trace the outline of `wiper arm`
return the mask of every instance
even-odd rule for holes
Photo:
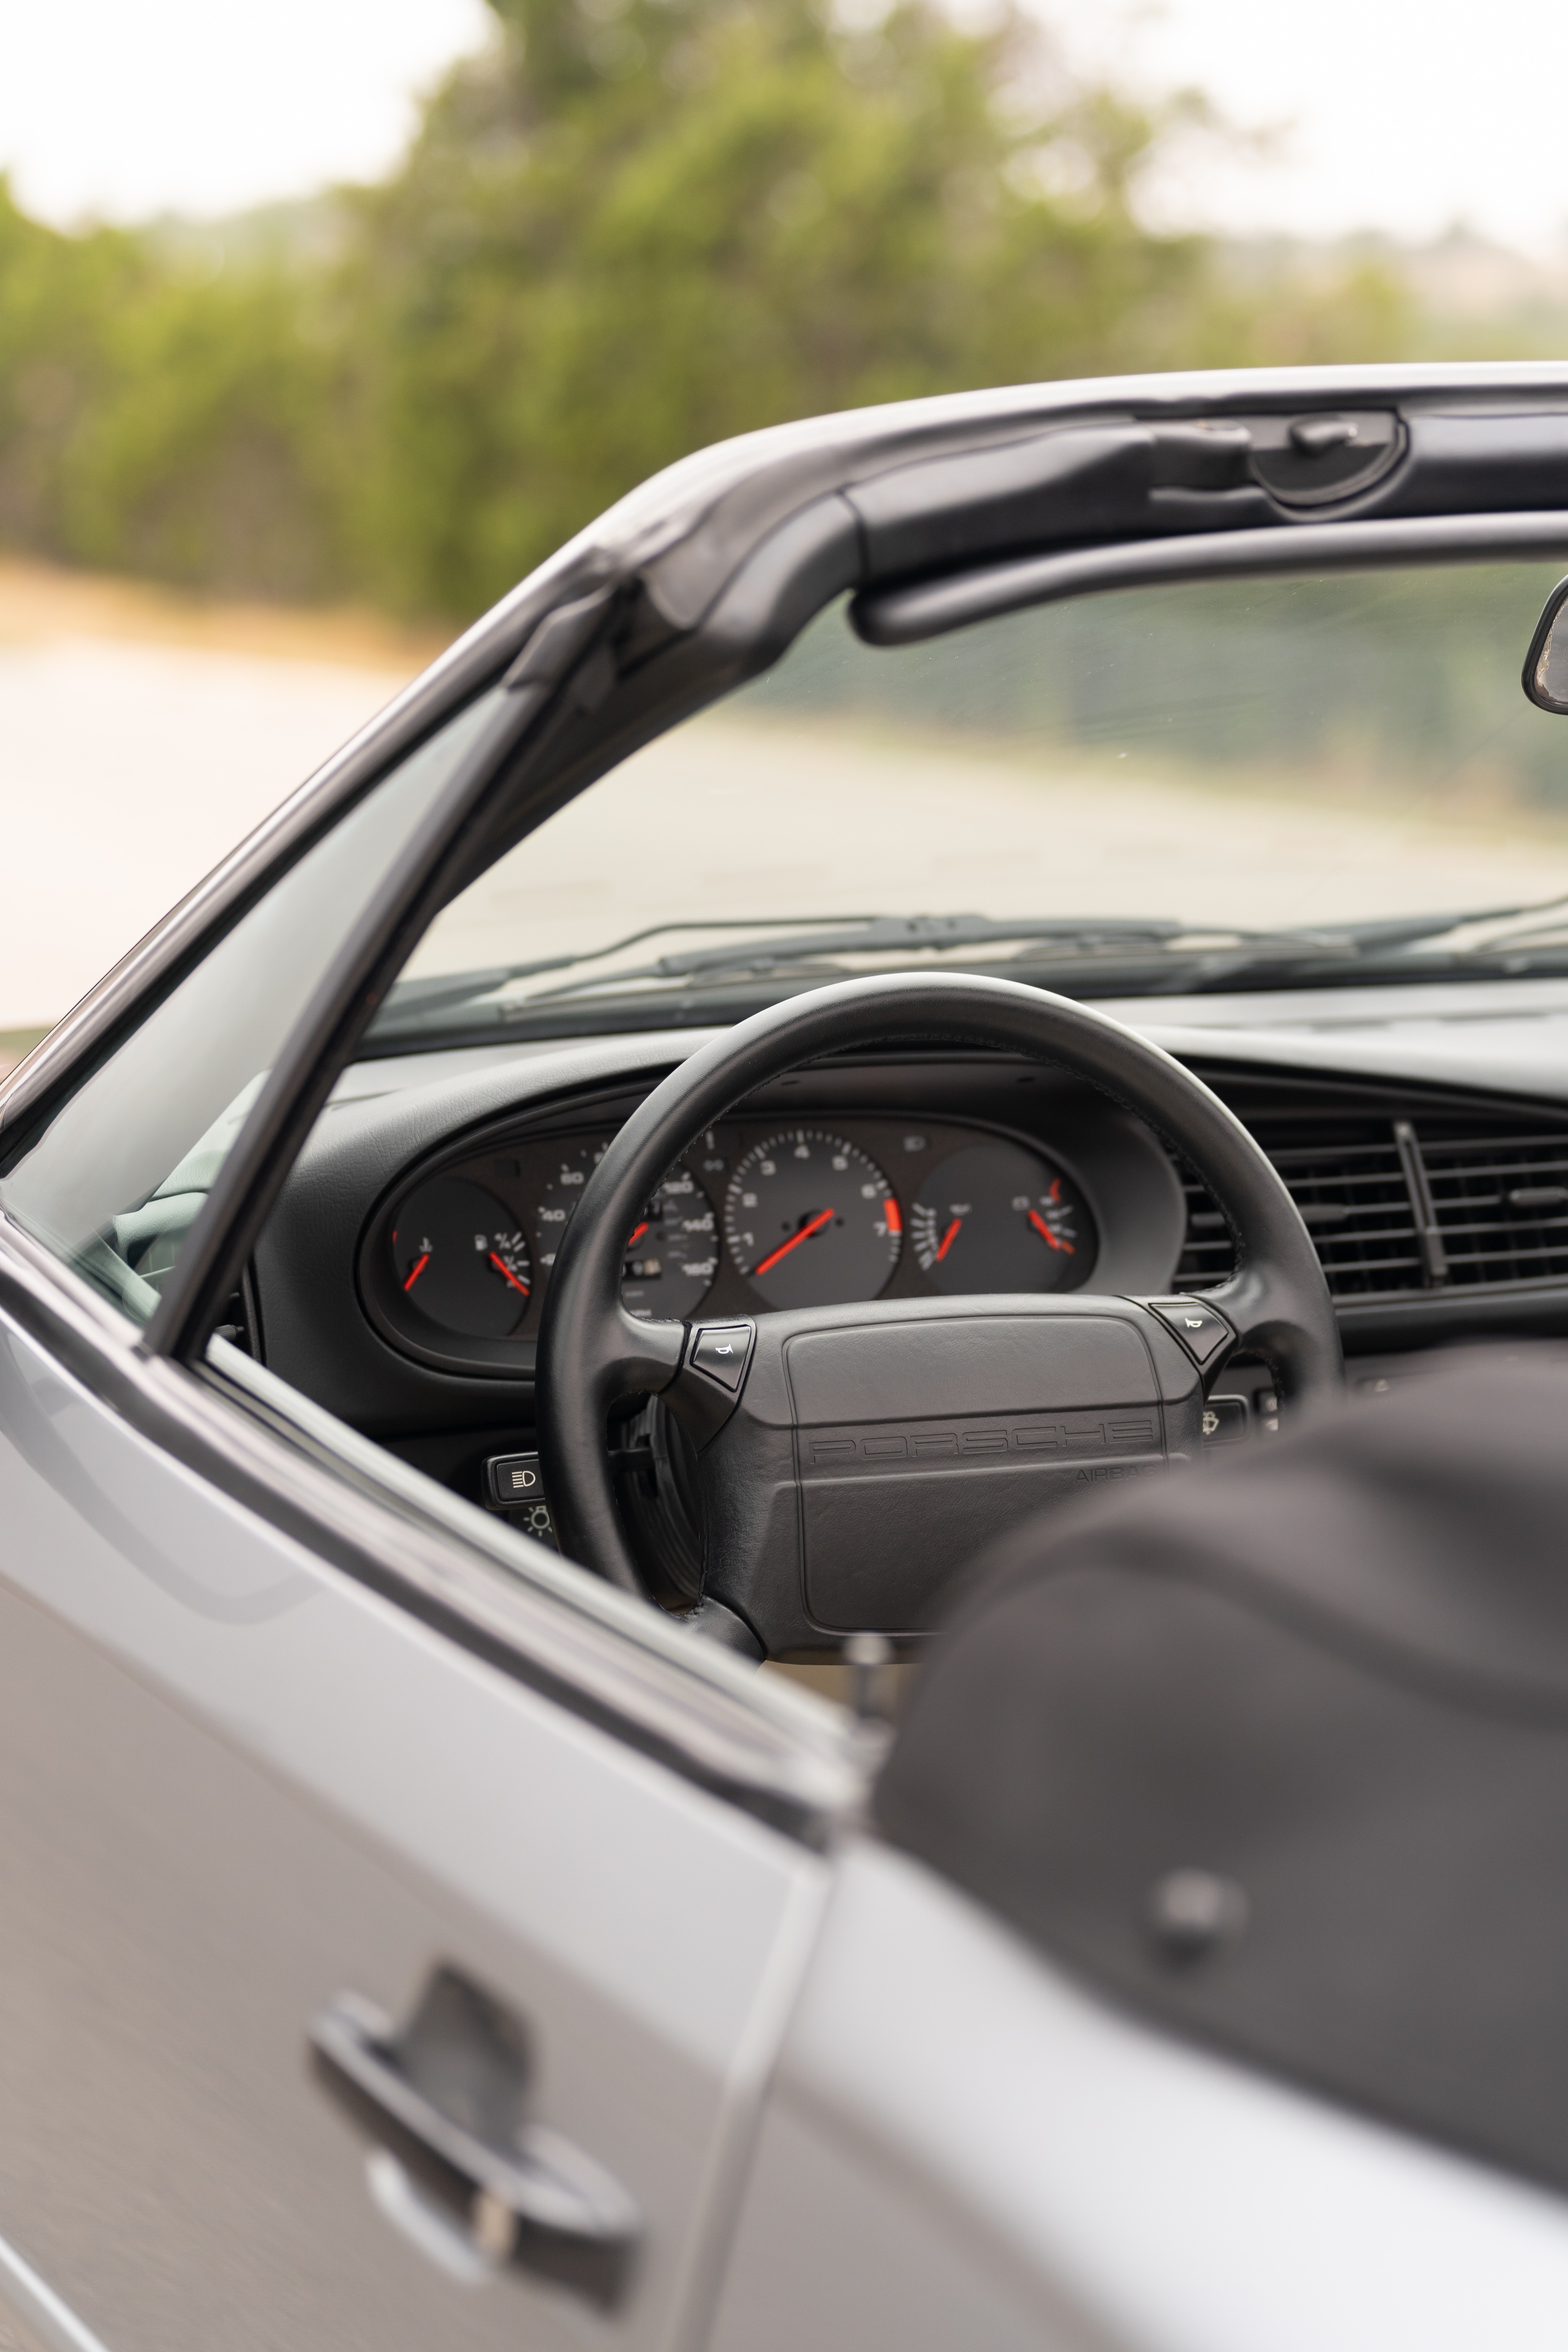
[[[659,935],[743,929],[784,932],[778,940],[747,939],[719,948],[688,950],[605,974],[587,986],[617,984],[630,980],[675,980],[713,974],[760,972],[827,954],[947,949],[1031,939],[1047,940],[1074,950],[1131,944],[1159,946],[1194,929],[1169,919],[993,919],[976,915],[921,916],[851,915],[839,918],[743,918],[661,922],[595,949],[456,974],[411,979],[395,983],[374,1025],[376,1033],[425,1023],[432,1014],[488,997],[513,983],[604,961]],[[574,992],[582,982],[566,989],[530,992],[530,1003]]]
[[[1346,952],[1325,936],[1310,933],[1257,932],[1159,919],[990,918],[976,916],[880,917],[770,942],[736,942],[726,948],[685,951],[560,987],[531,992],[524,1001],[530,1007],[647,982],[681,982],[703,987],[805,967],[839,955],[870,953],[885,958],[910,951],[973,948],[1005,943],[1041,942],[1051,951],[1046,961],[1073,962],[1100,956],[1255,956],[1268,947],[1288,942],[1295,950],[1310,940],[1318,956]]]
[[[1491,939],[1469,942],[1454,951],[1459,957],[1489,953],[1517,941],[1524,944],[1542,931],[1552,931],[1568,923],[1568,897],[1559,894],[1549,899],[1495,908],[1470,908],[1441,914],[1374,921],[1343,927],[1324,927],[1331,935],[1346,940],[1360,952],[1373,953],[1417,946],[1480,926],[1500,924],[1510,927]],[[1522,930],[1512,929],[1525,917],[1557,917],[1556,923],[1533,924]]]
[[[654,938],[674,932],[731,930],[738,928],[796,929],[814,919],[808,916],[772,919],[738,919],[734,921],[707,920],[661,922],[600,947],[533,961],[450,974],[401,980],[394,983],[375,1025],[379,1026],[388,1013],[410,1008],[424,1013],[485,997],[511,982],[607,959]],[[872,923],[885,919],[867,916],[844,918],[845,921]]]
[[[812,927],[798,919],[741,919],[654,925],[601,948],[501,967],[397,983],[370,1033],[378,1038],[425,1034],[445,1014],[490,997],[486,1012],[501,1023],[535,1008],[649,983],[703,990],[820,963],[832,974],[836,957],[868,955],[881,958],[1034,943],[1045,952],[1032,962],[1066,966],[1096,961],[1125,967],[1200,966],[1199,982],[1216,979],[1283,950],[1291,960],[1354,960],[1358,947],[1344,932],[1301,929],[1261,930],[1163,918],[989,917],[976,914],[900,916],[884,914],[821,919]],[[514,983],[603,961],[660,934],[740,929],[782,932],[784,937],[732,940],[721,946],[683,950],[510,998],[498,993]]]
[[[609,976],[616,981],[656,977],[676,979],[711,974],[758,973],[836,954],[947,950],[1026,940],[1044,940],[1076,949],[1100,945],[1162,944],[1193,928],[1176,921],[1162,919],[994,919],[974,915],[847,918],[828,928],[794,933],[776,941],[739,941],[724,947],[680,951]]]

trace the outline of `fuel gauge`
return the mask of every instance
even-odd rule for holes
[[[910,1236],[917,1264],[935,1286],[949,1293],[973,1294],[1069,1290],[1083,1286],[1094,1265],[1098,1244],[1093,1221],[1080,1193],[1060,1167],[1018,1146],[998,1140],[964,1148],[942,1162],[928,1176],[910,1212]]]
[[[503,1203],[486,1189],[464,1178],[439,1175],[417,1186],[400,1204],[391,1243],[395,1278],[408,1300],[442,1328],[473,1337],[505,1337],[514,1330],[529,1308],[533,1275],[526,1243]]]

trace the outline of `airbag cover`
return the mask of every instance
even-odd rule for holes
[[[797,1463],[806,1606],[817,1626],[840,1633],[868,1626],[907,1633],[928,1629],[958,1575],[994,1538],[1045,1505],[1097,1482],[1143,1475],[1164,1467],[1163,1419],[1154,1369],[1139,1329],[1114,1316],[1051,1319],[980,1313],[970,1318],[814,1331],[791,1338],[784,1353],[797,1423]]]

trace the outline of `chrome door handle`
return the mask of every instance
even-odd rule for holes
[[[635,2202],[605,2168],[559,2133],[522,2119],[519,2112],[526,2078],[525,2047],[514,2024],[488,1996],[450,1969],[434,1975],[409,2025],[401,2034],[381,2010],[352,1992],[340,1993],[314,2021],[309,2034],[318,2076],[367,2133],[395,2155],[464,2225],[475,2253],[498,2267],[514,2262],[573,2285],[602,2304],[615,2301],[622,2290],[642,2224]]]

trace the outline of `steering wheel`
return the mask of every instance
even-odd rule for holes
[[[659,1393],[692,1439],[702,1513],[703,1595],[697,1621],[756,1654],[808,1656],[868,1629],[902,1638],[929,1629],[953,1579],[987,1542],[1051,1502],[1081,1496],[1092,1482],[1154,1474],[1198,1457],[1205,1383],[1238,1347],[1265,1359],[1288,1405],[1299,1408],[1336,1395],[1344,1379],[1337,1327],[1319,1258],[1295,1204],[1261,1148],[1215,1096],[1175,1060],[1113,1020],[1064,997],[1002,979],[910,974],[858,979],[793,997],[744,1021],[682,1063],[626,1120],[594,1171],[559,1247],[542,1320],[538,1363],[541,1463],[563,1549],[630,1591],[643,1590],[615,1499],[605,1416],[619,1397]],[[1141,1117],[1194,1166],[1226,1214],[1237,1249],[1232,1278],[1200,1297],[1135,1299],[1083,1293],[877,1300],[689,1324],[634,1319],[620,1303],[626,1238],[667,1171],[693,1140],[761,1086],[836,1049],[914,1043],[995,1047],[1076,1073]]]

